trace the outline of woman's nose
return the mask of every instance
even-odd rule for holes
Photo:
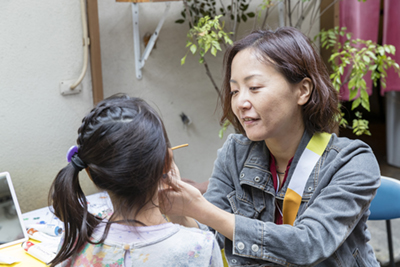
[[[239,109],[249,109],[251,107],[251,103],[248,94],[244,92],[240,92],[242,93],[239,93],[237,100],[238,101],[237,105]]]

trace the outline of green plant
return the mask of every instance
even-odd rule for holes
[[[225,120],[222,126],[222,127],[219,132],[219,136],[222,140],[223,136],[223,135],[227,128],[230,124],[229,120]]]
[[[220,43],[231,45],[233,43],[228,34],[223,30],[224,26],[224,22],[220,25],[219,19],[221,15],[217,16],[212,19],[207,15],[205,17],[199,18],[197,24],[190,29],[187,35],[188,39],[186,45],[186,46],[193,55],[197,53],[200,54],[199,63],[204,64],[206,69],[206,73],[209,77],[213,84],[219,96],[220,94],[218,87],[215,82],[209,69],[205,57],[205,55],[209,50],[213,56],[217,56],[217,51],[221,51]],[[185,63],[188,52],[187,51],[185,55],[181,60],[181,66]]]
[[[349,99],[352,103],[351,110],[354,110],[360,106],[364,109],[369,112],[370,108],[369,96],[367,90],[366,81],[367,73],[371,71],[371,78],[375,87],[379,80],[383,90],[386,86],[387,69],[392,67],[400,74],[399,66],[389,55],[395,55],[395,47],[392,45],[380,45],[370,40],[351,39],[351,33],[346,33],[346,27],[340,28],[336,27],[333,29],[320,31],[316,38],[320,38],[321,47],[331,50],[332,54],[329,59],[329,63],[331,64],[332,72],[330,76],[333,85],[338,92],[344,85],[348,85],[349,95]],[[368,128],[368,121],[362,118],[362,112],[355,112],[356,119],[354,119],[351,127],[356,135],[360,135],[365,134],[370,135]],[[347,120],[341,119],[341,126],[348,126]],[[340,35],[346,39],[342,44],[339,40]]]
[[[221,51],[220,42],[231,45],[233,41],[229,38],[228,33],[223,31],[224,25],[224,21],[221,26],[219,20],[221,15],[212,19],[208,16],[199,19],[197,26],[192,27],[189,31],[187,35],[188,39],[186,45],[187,48],[188,46],[193,55],[198,51],[200,56],[199,63],[204,63],[204,57],[207,52],[211,49],[211,54],[215,57],[217,53],[217,50]],[[184,65],[187,54],[181,59],[181,64]]]

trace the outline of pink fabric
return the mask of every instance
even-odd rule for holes
[[[383,40],[383,44],[390,44],[396,46],[396,52],[394,56],[390,56],[398,63],[400,63],[400,0],[384,0],[384,19]],[[398,74],[391,68],[387,70],[387,79],[386,81],[387,85],[386,89],[380,91],[382,95],[388,91],[400,91],[400,78]]]
[[[377,42],[378,37],[380,8],[380,0],[367,0],[366,2],[355,0],[347,0],[343,1],[340,1],[340,27],[347,27],[347,32],[352,32],[352,38],[355,39],[360,38],[358,39],[370,40]],[[349,100],[349,92],[346,84],[341,88],[340,95],[341,100]],[[365,78],[368,92],[370,95],[372,92],[372,88],[373,84],[370,78],[370,74],[367,74]],[[340,40],[343,44],[344,38],[340,38]],[[344,77],[346,77],[347,68],[344,73]],[[393,0],[398,1],[400,0]]]

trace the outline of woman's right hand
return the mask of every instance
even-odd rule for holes
[[[233,232],[235,219],[234,214],[229,213],[215,206],[206,200],[198,189],[180,179],[179,171],[175,163],[172,163],[170,177],[173,186],[169,185],[160,190],[158,194],[159,200],[159,207],[162,213],[166,215],[171,222],[180,224],[187,227],[199,227],[195,220],[203,224],[205,224],[216,230],[232,241],[233,237]],[[164,181],[166,185],[170,182]]]
[[[169,221],[189,227],[198,227],[197,223],[193,219],[189,218],[193,216],[192,212],[195,208],[195,204],[200,203],[203,197],[198,189],[182,181],[181,179],[179,170],[174,161],[172,161],[170,170],[168,172],[166,177],[162,179],[163,183],[162,189],[158,193],[160,211],[169,218]]]
[[[161,212],[166,215],[171,219],[173,217],[180,217],[185,216],[194,217],[196,213],[194,211],[198,209],[203,199],[201,192],[196,188],[189,184],[180,180],[181,179],[176,179],[172,182],[174,185],[174,187],[168,187],[160,190],[158,194],[159,198],[159,204]]]

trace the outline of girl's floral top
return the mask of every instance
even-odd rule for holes
[[[197,229],[184,227],[176,224],[168,223],[154,226],[138,227],[127,226],[114,223],[111,225],[109,233],[104,243],[95,245],[87,243],[79,250],[78,254],[58,265],[61,267],[120,267],[125,266],[129,267],[133,266],[138,267],[204,267],[206,266],[219,267],[223,266],[220,249],[214,237],[213,233]],[[105,223],[101,223],[95,230],[92,236],[93,241],[98,242],[101,238],[105,228]]]

